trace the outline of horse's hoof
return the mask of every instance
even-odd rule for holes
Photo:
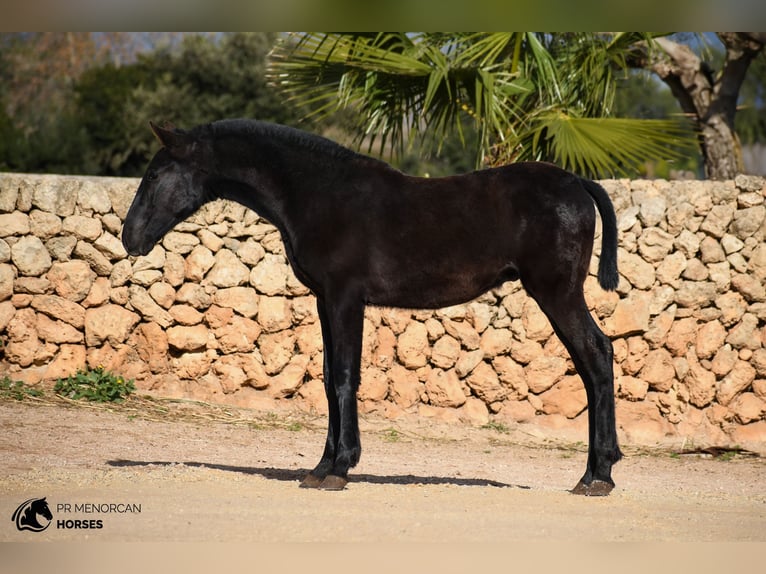
[[[312,474],[308,474],[301,482],[299,485],[300,488],[310,488],[314,489],[319,488],[323,481],[323,479],[316,476]]]
[[[347,479],[339,476],[333,475],[329,475],[323,479],[318,487],[322,490],[335,491],[339,491],[344,489],[347,483]]]
[[[600,480],[594,480],[590,483],[586,484],[581,480],[570,492],[573,494],[587,496],[608,496],[615,486],[612,483]]]

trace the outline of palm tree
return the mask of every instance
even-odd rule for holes
[[[268,73],[272,81],[314,115],[326,115],[339,108],[355,107],[364,123],[359,140],[400,151],[417,139],[425,150],[438,150],[441,143],[455,132],[462,140],[465,117],[472,119],[478,132],[477,164],[494,165],[523,160],[547,160],[591,177],[633,173],[649,159],[676,159],[697,143],[684,119],[644,120],[611,117],[617,74],[627,69],[626,58],[635,42],[651,40],[648,36],[635,33],[600,35],[589,33],[555,34],[519,33],[307,33],[286,37],[272,52]]]

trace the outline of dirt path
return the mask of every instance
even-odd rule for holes
[[[614,469],[617,487],[609,498],[589,499],[568,494],[586,465],[583,449],[534,445],[531,439],[489,429],[458,428],[424,423],[363,420],[363,457],[346,490],[338,493],[298,489],[298,481],[319,458],[324,439],[324,420],[285,416],[260,417],[251,411],[168,404],[152,421],[127,409],[86,408],[25,402],[0,401],[0,540],[220,541],[285,542],[324,541],[380,542],[605,541],[766,541],[766,459],[760,458],[707,459],[698,457],[632,453]],[[45,496],[54,517],[43,532],[18,531],[10,516],[23,501]],[[89,523],[93,528],[75,528],[76,521]]]

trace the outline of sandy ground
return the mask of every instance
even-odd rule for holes
[[[568,494],[584,470],[586,456],[582,446],[544,444],[517,432],[439,425],[424,421],[395,422],[373,419],[362,420],[363,457],[344,492],[325,492],[298,488],[298,482],[319,459],[324,441],[324,421],[294,414],[265,415],[251,411],[172,402],[143,412],[141,407],[86,407],[27,401],[0,401],[0,518],[0,541],[233,541],[260,543],[310,542],[425,543],[580,541],[766,541],[766,459],[738,456],[721,459],[626,449],[628,456],[613,469],[617,488],[606,498],[586,498]],[[54,517],[43,532],[19,531],[10,517],[25,500],[45,496]],[[101,521],[96,528],[74,528],[75,521]]]

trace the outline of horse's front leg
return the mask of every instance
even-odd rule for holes
[[[341,490],[346,486],[349,469],[357,464],[361,455],[356,396],[359,385],[364,311],[364,305],[357,299],[346,297],[329,304],[324,299],[318,299],[318,311],[322,329],[324,349],[324,383],[328,404],[329,417],[327,438],[323,455],[319,463],[301,483],[301,487],[331,490]]]

